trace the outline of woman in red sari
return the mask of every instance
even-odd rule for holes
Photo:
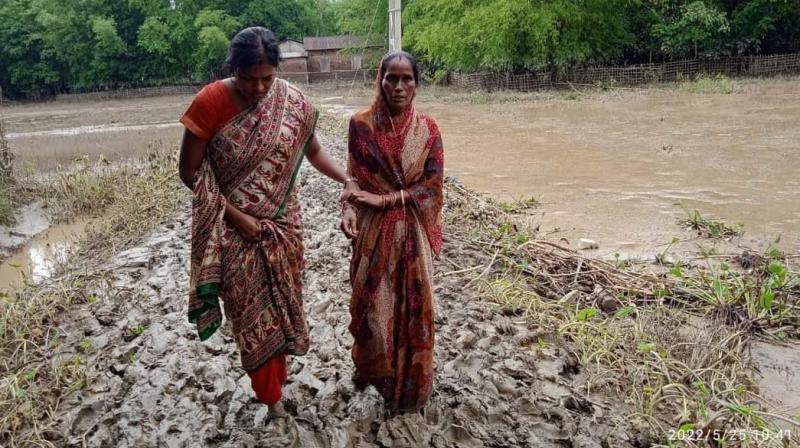
[[[395,52],[384,56],[377,77],[378,93],[372,107],[354,115],[350,122],[348,170],[363,191],[353,193],[350,203],[345,202],[342,229],[355,240],[350,274],[352,287],[350,331],[354,338],[352,357],[355,364],[357,386],[372,384],[379,390],[391,410],[420,410],[432,392],[434,332],[432,268],[432,256],[440,252],[442,241],[440,221],[443,179],[443,148],[438,126],[433,119],[416,111],[413,102],[419,77],[415,58],[406,52]]]
[[[180,121],[186,126],[180,154],[180,178],[193,192],[192,246],[189,321],[196,323],[201,340],[209,338],[221,325],[222,315],[218,299],[223,298],[225,316],[231,323],[233,334],[241,353],[242,366],[249,375],[257,398],[269,406],[271,415],[282,415],[281,388],[287,377],[285,354],[302,355],[308,351],[309,339],[302,299],[303,248],[300,209],[294,189],[295,178],[304,156],[318,170],[332,179],[349,185],[343,196],[347,197],[355,188],[344,172],[321,147],[314,134],[318,113],[303,93],[275,75],[280,58],[278,44],[273,34],[264,28],[253,27],[242,30],[232,39],[227,62],[234,76],[207,85],[197,95]]]

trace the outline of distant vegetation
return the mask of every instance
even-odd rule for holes
[[[230,37],[241,27],[258,24],[272,28],[280,38],[344,34],[370,34],[380,37],[387,33],[387,0],[4,0],[0,6],[0,85],[6,98],[38,98],[61,92],[155,84],[189,80],[204,81],[218,75]],[[404,46],[418,54],[432,73],[441,75],[448,70],[521,70],[546,67],[553,69],[580,64],[641,62],[696,57],[800,51],[800,0],[550,0],[404,0]]]

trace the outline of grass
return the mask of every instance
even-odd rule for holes
[[[510,214],[517,214],[522,213],[531,209],[538,207],[540,203],[537,199],[533,197],[527,198],[519,198],[509,201],[498,201],[498,207],[503,211]]]
[[[636,265],[620,270],[616,265],[588,258],[518,230],[506,208],[452,183],[447,184],[445,222],[452,239],[459,239],[483,251],[491,267],[475,272],[471,283],[479,284],[483,296],[497,303],[503,313],[526,316],[555,337],[567,340],[587,372],[586,392],[604,390],[624,400],[632,429],[638,434],[649,434],[649,442],[664,446],[708,446],[689,436],[702,432],[721,442],[715,446],[744,446],[785,447],[787,431],[781,432],[776,423],[787,418],[771,414],[758,405],[757,387],[746,360],[748,344],[755,335],[800,340],[800,284],[798,273],[778,250],[733,257],[729,262],[689,267],[677,262],[669,274],[638,273]],[[800,421],[793,421],[795,436],[800,432]]]
[[[12,188],[10,186],[0,183],[0,225],[10,226],[16,223],[16,206],[13,200]]]
[[[64,220],[72,216],[83,215],[96,216],[104,211],[110,205],[116,202],[120,185],[119,180],[130,176],[130,168],[125,166],[111,166],[102,157],[96,160],[91,160],[87,155],[75,161],[75,165],[68,168],[59,167],[55,173],[37,182],[38,197],[44,197],[47,207],[56,211]]]
[[[721,221],[707,218],[702,216],[699,211],[695,210],[691,212],[686,211],[687,217],[678,220],[678,224],[695,231],[700,235],[710,238],[730,238],[742,235],[742,225],[731,226]]]
[[[705,94],[731,94],[734,90],[733,82],[726,76],[722,74],[711,75],[705,74],[700,74],[696,79],[689,81],[685,81],[680,84],[681,89],[692,93]]]
[[[10,226],[16,222],[16,205],[14,199],[14,192],[16,184],[13,169],[13,161],[14,155],[6,138],[3,120],[0,120],[0,225]]]
[[[114,288],[107,273],[100,269],[93,275],[80,274],[80,269],[96,260],[102,260],[109,254],[132,245],[154,227],[162,223],[173,211],[182,192],[176,175],[174,149],[154,148],[146,160],[135,166],[112,167],[103,161],[84,161],[84,166],[76,170],[62,171],[34,186],[40,194],[46,192],[49,203],[58,207],[61,218],[66,220],[79,214],[94,216],[86,236],[78,245],[80,253],[75,253],[65,266],[77,266],[71,269],[64,267],[56,278],[40,285],[28,285],[15,294],[0,293],[0,446],[53,446],[52,439],[57,433],[54,411],[64,397],[87,386],[85,358],[95,349],[79,330],[76,334],[64,330],[71,306],[131,295],[130,291]],[[145,328],[140,324],[130,330],[139,335]]]

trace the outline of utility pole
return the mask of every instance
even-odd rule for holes
[[[393,52],[402,50],[402,45],[401,41],[402,37],[401,20],[401,0],[389,0],[389,50]]]

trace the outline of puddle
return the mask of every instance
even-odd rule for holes
[[[70,250],[74,248],[78,240],[83,234],[86,222],[77,222],[69,224],[56,226],[37,236],[14,255],[0,265],[0,291],[7,291],[19,288],[25,280],[38,283],[54,274],[56,268],[67,260]]]
[[[758,366],[761,376],[757,376],[761,396],[765,399],[774,407],[773,411],[785,416],[796,419],[800,422],[800,368],[800,345],[780,346],[756,341],[751,348],[754,363]],[[800,426],[787,426],[783,429],[795,431],[800,431]]]
[[[7,255],[10,249],[12,251],[17,247],[29,240],[32,237],[46,230],[49,226],[49,221],[46,216],[44,209],[40,203],[34,203],[22,207],[18,213],[17,221],[13,227],[0,226],[0,252],[4,251]]]

